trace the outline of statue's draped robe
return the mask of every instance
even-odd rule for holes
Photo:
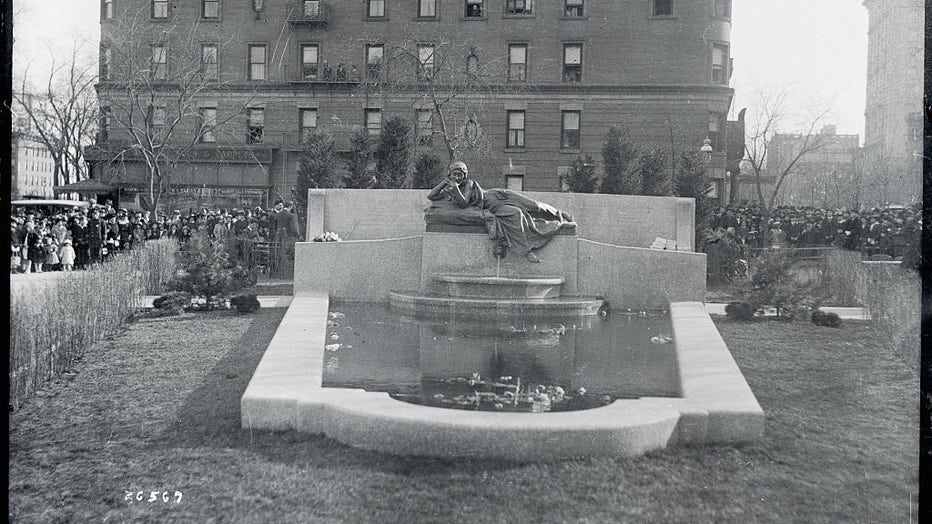
[[[545,203],[534,200],[515,191],[504,189],[496,189],[482,190],[478,184],[473,181],[474,189],[465,208],[459,207],[450,197],[433,201],[425,211],[425,221],[429,224],[462,225],[484,225],[491,239],[503,242],[509,248],[523,255],[545,246],[564,224],[572,221],[572,217]]]

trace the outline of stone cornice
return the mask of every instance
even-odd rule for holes
[[[694,94],[699,93],[733,96],[735,90],[728,86],[716,84],[582,84],[548,83],[549,84],[505,85],[490,86],[482,92],[474,91],[466,94],[506,96],[511,95],[556,94],[587,95],[591,94],[686,93]],[[209,97],[213,93],[245,93],[258,94],[262,93],[299,92],[342,94],[357,94],[364,90],[368,96],[409,94],[414,91],[416,86],[403,86],[383,91],[374,86],[366,92],[364,83],[358,82],[267,82],[259,84],[251,82],[223,83],[209,89],[203,90],[199,98]],[[95,85],[100,94],[111,90],[117,93],[124,93],[120,83],[106,82]],[[158,88],[166,93],[174,90],[171,84],[166,83]],[[438,89],[445,91],[449,89],[438,85]]]

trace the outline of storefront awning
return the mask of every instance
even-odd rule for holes
[[[88,194],[92,195],[109,193],[115,190],[117,187],[98,180],[90,179],[86,179],[69,184],[54,186],[52,191],[56,194],[69,193]]]

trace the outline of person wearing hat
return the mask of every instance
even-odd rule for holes
[[[284,243],[294,239],[298,236],[297,223],[294,214],[287,210],[282,199],[277,199],[274,203],[273,209],[269,213],[268,221],[274,242]]]
[[[90,217],[87,222],[86,235],[86,242],[88,247],[89,257],[88,262],[91,264],[100,263],[102,260],[102,250],[104,246],[105,236],[105,224],[100,218],[99,210],[95,208],[91,210]]]

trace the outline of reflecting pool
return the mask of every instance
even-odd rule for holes
[[[613,314],[553,318],[500,318],[480,321],[455,317],[417,317],[393,311],[384,303],[331,303],[324,361],[323,387],[355,388],[388,393],[398,400],[432,406],[459,409],[532,412],[577,410],[601,406],[621,398],[679,396],[678,372],[669,316],[657,314]]]

